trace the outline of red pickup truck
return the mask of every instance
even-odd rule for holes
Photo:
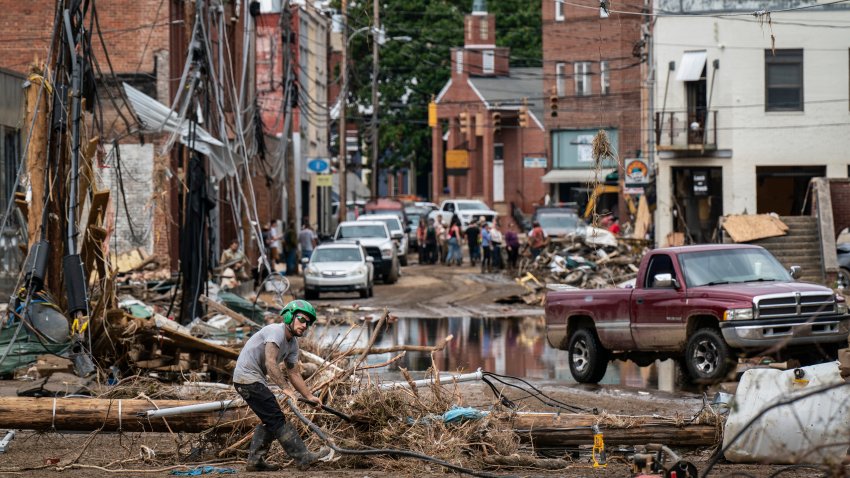
[[[646,254],[640,265],[634,288],[556,291],[548,293],[546,311],[547,340],[554,347],[569,351],[569,365],[573,377],[580,383],[597,383],[604,375],[609,359],[632,360],[643,367],[658,359],[672,358],[681,361],[693,382],[705,383],[721,380],[740,356],[779,351],[786,357],[808,357],[816,349],[834,358],[838,348],[847,345],[850,321],[844,298],[823,286],[793,281],[800,271],[796,266],[787,271],[765,248],[749,245],[702,245],[657,249]]]

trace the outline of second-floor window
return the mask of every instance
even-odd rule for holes
[[[574,77],[577,96],[588,96],[591,94],[590,73],[590,62],[576,62],[574,65]]]
[[[494,73],[494,50],[483,50],[482,53],[482,68],[484,73]]]
[[[803,111],[803,49],[782,49],[780,50],[765,50],[765,111]]]
[[[488,18],[485,16],[480,19],[480,40],[487,40],[489,37],[489,33],[488,29],[489,25],[488,22]]]
[[[606,95],[610,93],[610,76],[609,61],[600,61],[600,92],[602,95]]]
[[[564,12],[564,4],[559,0],[554,0],[555,12],[555,21],[564,21],[565,17]]]
[[[562,63],[556,63],[556,95],[561,97],[566,95],[565,87],[566,77],[566,64]]]

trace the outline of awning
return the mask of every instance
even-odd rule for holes
[[[611,169],[604,169],[597,172],[595,169],[556,169],[548,171],[542,178],[542,182],[547,183],[586,183],[598,181],[603,184],[606,176],[615,170]]]
[[[677,73],[676,79],[679,81],[697,81],[701,78],[703,70],[705,67],[707,54],[705,50],[699,51],[687,51],[683,53]]]

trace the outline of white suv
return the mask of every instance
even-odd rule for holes
[[[443,200],[439,210],[430,212],[428,217],[435,220],[438,215],[440,216],[444,225],[448,225],[453,215],[457,215],[461,223],[461,229],[464,230],[472,223],[484,218],[486,222],[493,222],[498,215],[498,213],[490,209],[485,203],[480,200],[460,199]]]
[[[390,232],[392,238],[398,249],[398,253],[400,265],[404,266],[408,266],[407,255],[409,248],[409,239],[406,233],[409,228],[404,226],[398,216],[389,214],[372,214],[360,216],[357,220],[358,222],[365,221],[377,221],[385,223]]]
[[[310,259],[304,258],[302,261],[304,265],[304,280],[305,298],[309,300],[318,299],[321,292],[358,292],[361,298],[371,297],[373,293],[373,259],[359,243],[342,241],[319,245],[313,252]]]
[[[358,241],[365,247],[366,251],[373,259],[374,270],[375,274],[382,277],[385,283],[390,284],[397,282],[400,275],[400,268],[397,250],[390,233],[384,222],[378,221],[346,221],[339,224],[334,237],[334,241]]]

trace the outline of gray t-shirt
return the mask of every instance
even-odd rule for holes
[[[287,341],[284,328],[285,324],[278,323],[265,326],[248,340],[239,355],[233,375],[233,382],[239,384],[249,384],[259,382],[268,385],[266,380],[267,368],[265,361],[265,343],[274,343],[278,345],[279,351],[275,366],[282,361],[293,365],[297,363],[299,350],[297,338],[293,337]]]
[[[315,233],[310,229],[304,229],[300,230],[298,237],[300,244],[302,252],[309,251],[313,251],[313,241],[316,237]]]

